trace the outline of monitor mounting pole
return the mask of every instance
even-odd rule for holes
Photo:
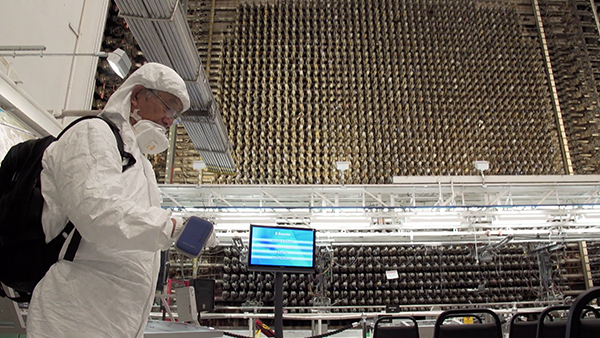
[[[275,297],[274,306],[275,334],[275,338],[283,338],[283,272],[275,272]]]

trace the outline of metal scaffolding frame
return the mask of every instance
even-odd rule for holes
[[[247,232],[249,224],[274,224],[311,227],[318,230],[319,241],[346,245],[356,243],[411,243],[418,244],[465,243],[499,241],[509,236],[515,241],[538,242],[600,240],[600,175],[579,176],[488,176],[394,177],[395,184],[383,185],[211,185],[198,186],[160,185],[164,207],[173,209],[184,216],[195,215],[214,221],[221,242],[230,243],[231,238]]]

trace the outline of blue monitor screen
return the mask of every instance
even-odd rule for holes
[[[294,272],[313,272],[314,268],[315,238],[315,231],[311,229],[283,227],[251,225],[250,230],[249,253],[249,260],[248,269],[258,271],[277,271],[275,270]]]

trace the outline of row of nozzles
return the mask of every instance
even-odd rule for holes
[[[323,297],[330,298],[332,306],[382,306],[388,304],[408,305],[507,302],[535,300],[540,291],[540,278],[536,258],[528,254],[529,246],[525,244],[510,244],[496,251],[492,260],[474,264],[473,247],[468,245],[446,245],[437,247],[392,245],[359,247],[353,246],[335,247],[332,251],[320,250],[317,259],[317,270],[315,274],[299,273],[283,273],[283,288],[284,306],[311,306],[316,298]],[[233,247],[224,247],[219,250],[221,256],[211,256],[210,260],[215,269],[210,274],[216,278],[216,301],[222,305],[240,305],[246,302],[258,302],[268,306],[274,300],[275,286],[275,277],[273,273],[248,271],[238,249]],[[382,265],[386,259],[390,263],[392,259],[424,265],[439,263],[437,271],[407,271],[405,266],[385,266],[384,270],[376,272],[341,272],[333,268],[337,267],[356,268],[370,263]],[[569,270],[562,268],[552,272],[551,282],[562,291],[569,290]],[[561,259],[568,259],[573,257],[561,253],[551,256],[552,265],[560,266],[565,263]],[[386,271],[395,268],[398,272],[398,279],[388,279]],[[363,257],[363,262],[350,261]],[[342,265],[343,258],[347,262]]]
[[[492,163],[491,174],[553,174],[562,172],[561,157],[557,150],[558,140],[551,112],[550,98],[537,40],[519,37],[519,26],[514,12],[499,7],[480,7],[472,2],[448,3],[383,1],[366,4],[351,1],[334,15],[318,19],[341,3],[293,2],[269,5],[244,4],[239,8],[237,22],[232,34],[223,41],[220,84],[218,101],[229,125],[232,150],[240,164],[237,176],[219,176],[216,183],[311,184],[388,184],[394,175],[455,175],[472,174],[471,161],[483,156]],[[343,179],[333,166],[336,160],[348,160],[351,164]],[[408,7],[401,15],[389,15],[383,8]],[[447,15],[448,10],[462,13],[451,20]],[[358,17],[364,8],[372,9]]]
[[[466,282],[462,281],[446,283],[443,288],[439,285],[433,286],[426,283],[419,288],[411,288],[409,283],[399,283],[411,289],[392,289],[378,288],[374,283],[362,281],[358,283],[370,286],[363,288],[342,289],[334,287],[324,293],[341,305],[422,304],[464,303],[463,298],[474,296],[477,302],[501,302],[521,300],[531,297],[531,285],[527,283],[509,283],[493,281],[487,284],[486,290],[475,294],[470,289],[486,283],[479,281],[472,281]],[[262,300],[271,301],[275,291],[272,282],[259,282],[251,288],[245,282],[219,283],[220,289],[220,300],[229,301]],[[305,289],[294,289],[284,286],[282,291],[285,303],[295,306],[311,305],[314,297],[314,293]],[[512,294],[514,298],[507,297]]]
[[[290,118],[286,124],[286,118],[275,119],[270,123],[259,118],[240,118],[230,121],[230,138],[233,142],[233,151],[241,165],[239,179],[280,179],[285,181],[285,177],[296,177],[297,182],[303,182],[298,171],[308,172],[317,169],[312,173],[318,177],[306,178],[306,182],[336,182],[339,174],[332,165],[336,159],[351,157],[352,166],[346,176],[346,183],[353,182],[360,183],[363,175],[370,178],[409,173],[419,174],[430,168],[433,173],[444,171],[459,174],[459,167],[470,168],[470,163],[478,156],[485,156],[494,166],[493,173],[552,173],[557,152],[556,147],[547,140],[552,134],[547,131],[545,121],[539,120],[532,124],[508,124],[499,117],[487,123],[449,123],[441,125],[439,120],[433,116],[431,122],[413,124],[405,119],[397,119],[397,126],[382,123],[386,118],[372,119],[349,118],[347,124],[334,118],[308,120],[304,117]],[[524,133],[520,138],[511,140],[505,137],[507,133],[515,134]],[[411,120],[420,121],[426,120],[411,112]],[[476,155],[485,148],[486,154]],[[479,139],[476,145],[471,140],[475,138]],[[441,151],[441,146],[445,147],[446,151]]]
[[[376,295],[376,292],[370,291],[339,291],[327,292],[327,296],[331,296],[332,300],[337,306],[360,305],[381,305],[392,304],[401,305],[434,304],[471,303],[510,302],[526,300],[533,300],[528,288],[514,287],[505,287],[503,288],[492,288],[490,294],[475,294],[466,288],[452,289],[450,290],[456,290],[456,294],[450,295],[435,295],[428,293],[424,290],[419,290],[418,295],[404,296],[394,296]],[[274,297],[274,290],[258,291],[234,290],[223,290],[217,298],[218,301],[246,301],[250,300],[273,301]],[[283,291],[283,306],[313,306],[314,293],[309,292]],[[509,292],[510,288],[514,292]]]
[[[329,21],[324,24],[322,21],[313,19],[303,24],[296,25],[295,23],[288,24],[280,18],[275,20],[260,21],[260,18],[255,18],[256,23],[247,23],[243,22],[231,33],[241,39],[262,39],[282,35],[284,42],[299,40],[313,41],[317,39],[322,41],[326,40],[335,41],[337,36],[342,35],[361,42],[363,38],[394,38],[399,39],[393,43],[400,43],[412,40],[414,44],[421,44],[419,38],[439,39],[441,41],[445,38],[465,42],[463,39],[466,31],[474,35],[480,35],[483,40],[471,43],[480,45],[498,44],[505,39],[507,44],[515,32],[510,30],[514,24],[509,22],[498,25],[489,23],[485,18],[474,21],[475,25],[469,25],[459,22],[442,19],[434,23],[421,23],[417,25],[405,26],[394,24],[394,22],[379,22],[376,26],[365,20],[375,20],[373,17],[365,16],[358,21],[345,21],[339,22]],[[495,39],[489,38],[480,33],[480,29],[492,28],[498,33],[506,33]],[[372,41],[364,43],[375,44]]]
[[[276,17],[288,22],[291,17],[301,22],[301,18],[312,18],[330,20],[354,20],[359,19],[363,16],[371,16],[380,20],[391,20],[398,22],[409,17],[416,21],[435,20],[438,16],[441,20],[450,18],[454,21],[470,22],[485,19],[488,13],[495,14],[492,18],[498,21],[510,19],[509,13],[514,13],[514,9],[507,6],[486,6],[470,1],[410,1],[384,0],[386,1],[366,1],[319,2],[302,1],[264,5],[258,4],[242,4],[238,7],[237,15],[243,19],[261,18],[266,19]]]
[[[329,297],[334,305],[374,305],[397,304],[403,305],[501,302],[508,302],[534,299],[540,282],[537,261],[524,254],[529,250],[526,245],[517,244],[501,248],[492,261],[475,263],[471,255],[473,248],[468,246],[446,246],[431,248],[422,246],[336,247],[330,254],[331,258],[323,257],[316,260],[322,264],[333,264],[329,267],[319,265],[317,275],[283,273],[283,293],[285,306],[310,306],[317,295]],[[224,271],[217,283],[217,300],[228,303],[250,301],[273,302],[275,283],[273,274],[267,273],[248,272],[246,266],[240,259],[238,249],[225,247],[221,266]],[[553,275],[554,281],[564,290],[568,289],[564,268]],[[413,268],[419,265],[427,270],[409,270],[409,264],[390,265],[395,257],[398,262],[410,262]],[[380,265],[383,269],[371,272],[357,272],[370,265]],[[398,279],[388,279],[385,271],[395,268],[398,272]],[[431,270],[434,264],[438,264],[436,270]],[[326,268],[327,274],[319,273]],[[340,272],[341,266],[346,271]]]

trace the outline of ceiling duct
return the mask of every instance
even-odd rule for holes
[[[191,112],[182,118],[183,125],[191,139],[196,149],[200,154],[208,169],[212,171],[231,174],[235,172],[235,164],[231,155],[228,135],[217,104],[212,93],[209,82],[203,67],[187,21],[185,12],[178,0],[114,0],[120,9],[120,14],[126,21],[136,40],[148,61],[161,63],[174,69],[186,82],[191,101]]]

